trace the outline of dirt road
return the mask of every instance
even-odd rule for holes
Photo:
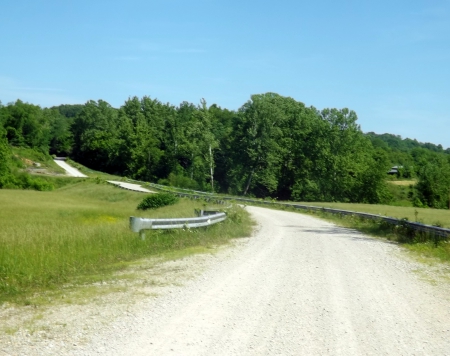
[[[104,335],[93,342],[93,349],[82,354],[94,354],[99,351],[111,355],[354,355],[450,355],[450,300],[445,288],[439,288],[421,280],[410,270],[416,266],[395,255],[397,247],[309,217],[293,213],[248,207],[260,225],[259,231],[242,250],[205,273],[197,280],[169,296],[158,300],[150,309],[141,311],[133,324],[117,323],[115,335]]]
[[[69,176],[76,177],[88,177],[82,173],[81,172],[64,161],[60,160],[54,160],[55,163],[65,170],[67,175]]]
[[[218,258],[212,262],[195,278],[159,297],[149,299],[134,308],[132,312],[105,326],[82,345],[65,348],[63,354],[82,355],[450,355],[450,296],[448,283],[433,284],[423,280],[415,270],[421,267],[405,258],[398,246],[366,237],[358,233],[301,214],[248,207],[260,226],[254,237],[225,258]]]

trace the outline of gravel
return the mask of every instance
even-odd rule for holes
[[[18,328],[15,333],[3,333],[0,338],[0,354],[15,355],[286,355],[450,355],[450,291],[447,266],[428,266],[412,261],[398,245],[365,236],[353,230],[339,227],[306,215],[247,206],[259,226],[252,238],[239,239],[230,247],[213,254],[198,255],[180,260],[165,262],[150,260],[140,267],[139,278],[129,284],[117,283],[118,291],[100,296],[81,304],[55,304],[51,309],[15,308],[4,306],[0,311],[0,318],[9,329]]]
[[[154,192],[147,189],[138,184],[122,182],[118,181],[114,181],[108,180],[107,182],[125,189],[130,190],[147,193],[154,193]]]
[[[67,175],[69,176],[76,177],[88,177],[82,173],[81,172],[64,161],[58,160],[54,160],[55,163],[65,170]]]

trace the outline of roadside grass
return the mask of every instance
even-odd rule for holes
[[[66,185],[57,190],[43,192],[15,190],[0,190],[0,205],[4,208],[0,214],[0,299],[0,303],[7,301],[28,305],[31,296],[47,291],[57,292],[62,286],[86,284],[107,280],[112,277],[112,273],[126,269],[127,265],[144,257],[172,253],[174,258],[178,258],[223,244],[232,238],[250,236],[252,223],[248,214],[241,208],[234,206],[227,211],[228,219],[220,224],[200,229],[160,231],[148,231],[146,240],[141,240],[137,234],[129,231],[129,216],[161,218],[186,217],[195,216],[194,209],[213,209],[222,207],[209,205],[205,202],[182,199],[175,205],[151,211],[137,211],[136,206],[147,194],[128,191],[97,180],[82,179],[71,185]]]
[[[450,241],[441,239],[427,234],[416,233],[406,228],[400,224],[396,225],[387,224],[382,221],[364,219],[356,216],[333,214],[325,212],[303,211],[295,210],[296,212],[310,214],[341,226],[354,229],[371,236],[388,240],[400,244],[412,253],[416,260],[421,260],[426,259],[428,264],[435,262],[441,262],[450,263]]]
[[[400,223],[396,225],[386,223],[381,220],[371,220],[352,215],[334,214],[322,211],[297,209],[288,205],[267,205],[262,201],[256,201],[252,204],[246,203],[248,205],[261,206],[269,209],[290,211],[302,214],[311,215],[324,220],[334,223],[339,226],[345,227],[357,230],[373,237],[384,239],[400,244],[412,253],[417,260],[427,260],[427,264],[438,262],[450,263],[450,240],[427,234],[413,231]],[[386,214],[380,213],[381,209],[377,211],[378,205],[360,204],[330,203],[322,203],[306,202],[308,203],[297,203],[303,205],[326,207],[357,212],[365,212],[399,218],[403,219],[408,212],[409,208],[402,207],[382,206],[388,209]],[[416,210],[429,212],[428,219],[435,222],[437,217],[432,214],[434,212],[439,217],[447,217],[450,212],[445,210],[429,209],[418,209]],[[442,224],[448,228],[448,219],[446,224]]]
[[[298,204],[323,207],[358,212],[362,212],[386,216],[401,219],[406,218],[410,221],[424,223],[424,224],[450,228],[450,210],[425,208],[406,207],[402,206],[381,205],[342,203],[326,203],[308,202],[298,203]]]
[[[31,161],[36,162],[42,164],[39,168],[48,170],[50,173],[65,174],[65,170],[60,167],[55,163],[50,155],[42,153],[37,150],[28,148],[18,147],[12,147],[12,151],[15,158],[20,161],[22,166],[26,167],[30,166]],[[36,166],[32,168],[37,168]]]

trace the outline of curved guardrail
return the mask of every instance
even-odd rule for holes
[[[162,219],[156,219],[142,218],[131,216],[130,219],[130,229],[134,232],[139,233],[142,239],[145,239],[145,230],[164,229],[196,228],[200,227],[209,226],[225,220],[227,216],[225,212],[208,212],[208,214],[203,214],[203,216],[192,218],[184,218]]]

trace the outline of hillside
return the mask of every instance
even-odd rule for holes
[[[389,204],[402,200],[419,207],[447,208],[449,204],[450,170],[450,151],[439,145],[423,143],[389,134],[378,135],[373,133],[364,134],[357,122],[358,118],[355,112],[349,109],[328,108],[321,110],[271,92],[252,96],[238,111],[231,111],[202,101],[197,105],[184,102],[177,106],[146,97],[130,97],[118,110],[102,100],[88,102],[83,105],[63,105],[48,109],[19,101],[0,107],[0,129],[4,158],[9,146],[30,148],[39,152],[68,156],[94,170],[170,185],[223,193],[301,201]],[[387,184],[387,173],[393,165],[398,167],[398,175],[390,179],[408,179],[418,181],[411,191],[400,193]],[[8,169],[4,168],[2,175],[9,176]]]

